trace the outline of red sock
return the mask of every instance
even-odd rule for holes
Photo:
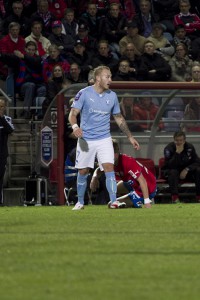
[[[172,200],[175,201],[180,197],[177,195],[172,195]]]

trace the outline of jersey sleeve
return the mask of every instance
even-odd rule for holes
[[[79,91],[76,95],[74,99],[73,103],[71,107],[73,108],[77,108],[77,109],[81,110],[83,106],[85,96],[85,92],[83,88],[82,90]]]
[[[112,110],[112,114],[115,115],[120,113],[120,108],[118,98],[116,94],[116,93],[113,92],[114,101],[114,105]]]

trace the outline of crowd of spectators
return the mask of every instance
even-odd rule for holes
[[[199,1],[179,0],[106,0],[79,1],[67,0],[40,0],[36,1],[24,0],[0,0],[0,79],[5,80],[11,69],[14,74],[16,91],[24,98],[24,113],[27,118],[31,117],[30,108],[34,103],[36,97],[46,98],[45,105],[52,101],[52,86],[60,87],[76,83],[87,82],[89,72],[99,65],[106,65],[110,67],[114,81],[193,81],[192,66],[198,66],[200,59],[200,6]],[[31,93],[31,97],[26,95]]]

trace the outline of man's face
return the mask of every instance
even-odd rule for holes
[[[130,66],[128,62],[129,61],[122,61],[119,66],[119,68],[120,72],[125,73],[127,73],[128,75]]]
[[[141,99],[140,97],[140,101],[143,107],[145,108],[149,108],[150,105],[152,101],[151,97],[142,97]]]
[[[107,44],[106,43],[102,43],[99,45],[99,49],[98,47],[100,55],[107,57],[108,56],[109,48]]]
[[[138,28],[136,27],[129,27],[127,30],[127,32],[128,36],[133,38],[133,37],[137,36],[138,32]]]
[[[96,17],[97,9],[95,4],[91,4],[89,5],[87,10],[90,15],[94,17],[95,15]]]
[[[117,18],[119,15],[120,10],[118,5],[112,5],[111,9],[110,10],[110,15],[115,18]]]
[[[83,55],[85,48],[83,45],[79,44],[75,46],[74,49],[75,53],[80,54],[78,55]]]
[[[154,37],[159,38],[162,36],[163,32],[164,31],[160,28],[157,27],[153,29],[153,33]]]
[[[198,81],[200,81],[200,67],[198,66],[194,66],[192,69],[192,76],[193,80]]]
[[[48,1],[41,1],[38,6],[38,9],[40,13],[47,13],[48,11]]]
[[[23,5],[20,3],[13,3],[13,4],[12,8],[15,15],[20,16],[21,16],[23,9]]]
[[[186,32],[184,28],[181,28],[177,30],[175,34],[177,37],[177,38],[182,39],[184,39],[186,34]]]
[[[65,15],[65,20],[69,23],[71,23],[74,19],[74,13],[72,12],[68,13]]]
[[[187,14],[189,12],[190,6],[189,4],[185,3],[180,3],[179,8],[180,8],[180,12],[183,14]]]
[[[59,55],[59,50],[55,49],[51,49],[50,51],[49,49],[49,54],[52,59],[57,59],[57,58]]]
[[[52,27],[52,32],[56,35],[61,35],[62,30],[62,26],[58,26],[53,28]]]
[[[141,1],[140,4],[140,9],[142,13],[142,14],[147,15],[145,14],[149,14],[150,10],[150,3],[147,1]]]
[[[42,27],[40,24],[35,24],[32,28],[32,32],[34,36],[40,36],[41,35]]]
[[[14,38],[18,38],[20,29],[19,28],[18,26],[13,26],[9,31],[9,32],[13,39]]]
[[[131,45],[127,45],[125,52],[126,56],[129,57],[134,57],[135,53],[135,49],[133,45],[129,44]]]
[[[103,69],[101,73],[96,77],[96,81],[99,83],[99,87],[100,87],[104,90],[108,90],[112,81],[112,76],[110,71],[106,69]]]
[[[73,77],[78,77],[80,73],[80,70],[77,65],[74,65],[72,64],[70,69],[70,73],[73,79]]]
[[[178,136],[180,137],[176,137],[174,140],[175,145],[176,143],[176,146],[181,146],[185,144],[185,140],[184,136]]]
[[[154,53],[155,48],[153,44],[151,43],[146,43],[144,48],[144,52],[151,55]]]

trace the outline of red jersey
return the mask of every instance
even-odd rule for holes
[[[156,188],[156,179],[153,173],[151,172],[144,166],[139,162],[132,157],[125,154],[119,154],[118,164],[114,166],[115,176],[116,176],[116,180],[122,180],[126,182],[130,180],[133,182],[132,185],[133,188],[139,196],[143,197],[139,182],[137,180],[141,173],[146,180],[148,188],[149,194],[155,192]]]

